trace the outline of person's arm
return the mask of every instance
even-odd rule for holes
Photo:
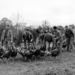
[[[7,35],[10,36],[11,40],[12,43],[13,40],[13,34],[11,30],[9,30]]]
[[[58,31],[60,38],[61,36],[61,31]]]
[[[11,31],[10,30],[11,34],[11,41],[13,41],[13,32]]]
[[[4,38],[5,32],[5,29],[2,33],[1,38],[1,44]]]

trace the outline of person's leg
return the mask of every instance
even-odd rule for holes
[[[49,49],[49,45],[47,41],[46,43],[46,49],[48,52]]]
[[[68,37],[67,39],[67,52],[68,50]]]
[[[73,36],[70,41],[70,49],[73,50],[74,48],[73,41],[73,39],[74,41]]]
[[[69,50],[70,42],[70,38],[67,38],[67,51],[71,51]]]
[[[53,47],[53,43],[52,41],[49,45],[50,49],[50,53],[51,52]]]
[[[58,49],[59,50],[61,54],[62,50],[62,43],[61,39],[57,42],[59,42],[58,46],[59,44]]]

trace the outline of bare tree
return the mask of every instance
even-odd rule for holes
[[[44,31],[47,30],[49,31],[50,27],[50,25],[48,21],[46,19],[44,22],[43,20],[42,27]]]
[[[13,15],[13,18],[11,18],[15,28],[18,29],[20,29],[25,28],[25,27],[27,23],[24,22],[24,18],[18,13],[17,15]]]
[[[17,15],[13,14],[11,18],[12,21],[15,26],[17,24],[18,25],[21,21],[23,24],[24,20],[23,16],[18,13]]]

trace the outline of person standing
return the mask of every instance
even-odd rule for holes
[[[13,35],[12,30],[11,30],[9,25],[6,25],[6,27],[3,31],[2,33],[1,40],[2,45],[6,45],[7,47],[9,41],[11,44],[13,41]]]
[[[53,28],[53,34],[56,41],[56,46],[58,42],[60,39],[61,41],[61,31],[59,30],[58,29],[55,25]]]
[[[74,38],[74,34],[72,30],[67,26],[65,28],[65,34],[67,41],[67,51],[71,51],[70,48],[73,41],[72,41]]]
[[[61,32],[55,25],[53,28],[53,33],[52,31],[54,38],[55,42],[55,46],[61,53],[62,49],[61,47],[62,45],[62,39]]]

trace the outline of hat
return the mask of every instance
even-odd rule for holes
[[[9,24],[5,25],[9,27],[10,25]]]
[[[54,25],[53,29],[57,29],[56,25],[55,27]]]

